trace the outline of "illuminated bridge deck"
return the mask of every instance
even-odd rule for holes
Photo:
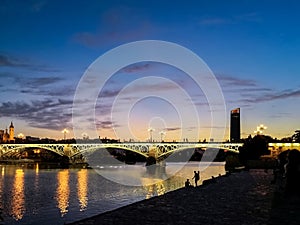
[[[210,148],[218,150],[221,149],[233,152],[238,153],[238,149],[244,144],[240,143],[186,143],[188,142],[180,143],[169,143],[139,142],[133,143],[130,142],[126,143],[97,143],[68,144],[0,144],[0,154],[1,156],[15,153],[19,153],[29,148],[42,149],[48,150],[60,155],[65,156],[72,157],[76,155],[85,153],[92,152],[98,149],[106,149],[111,148],[131,151],[143,155],[147,157],[151,154],[155,154],[156,157],[160,157],[165,154],[170,154],[174,152],[182,151],[187,149],[200,148],[204,150]]]

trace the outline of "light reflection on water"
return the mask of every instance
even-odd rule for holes
[[[88,204],[88,170],[86,169],[81,169],[77,174],[77,194],[79,202],[80,210],[80,211],[84,211],[86,208]]]
[[[56,197],[58,205],[57,205],[60,210],[61,216],[63,216],[68,212],[69,200],[70,191],[69,184],[69,171],[68,169],[64,169],[66,170],[59,171],[57,175],[57,186]]]
[[[25,212],[25,208],[24,205],[25,201],[24,186],[24,173],[22,169],[17,169],[15,172],[15,177],[12,190],[12,197],[11,214],[14,219],[17,220],[17,221],[22,219]]]
[[[88,217],[132,203],[137,201],[166,193],[184,186],[184,183],[187,178],[191,179],[193,175],[193,170],[199,170],[199,164],[196,162],[190,162],[172,177],[166,180],[167,175],[183,165],[179,163],[169,163],[165,169],[161,170],[161,168],[149,172],[143,165],[124,165],[116,168],[112,167],[103,167],[98,172],[106,174],[114,174],[115,177],[132,178],[132,174],[139,175],[139,179],[132,181],[142,186],[124,186],[105,179],[93,170],[89,169],[40,169],[37,163],[33,169],[28,169],[24,166],[0,165],[1,170],[0,185],[0,207],[4,210],[0,211],[0,218],[4,218],[4,224],[62,224],[82,219]],[[200,184],[204,180],[216,175],[225,173],[224,167],[224,163],[218,163],[211,166],[201,172],[201,177]]]

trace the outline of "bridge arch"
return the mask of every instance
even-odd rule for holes
[[[61,156],[65,156],[64,150],[63,146],[59,145],[48,145],[30,144],[16,144],[14,145],[3,145],[1,149],[2,156],[4,156],[11,153],[20,153],[24,151],[26,151],[26,149],[43,149],[57,154]]]
[[[219,147],[211,146],[208,145],[204,147],[200,147],[194,146],[196,147],[186,146],[182,146],[178,148],[168,149],[167,151],[161,152],[163,153],[158,156],[159,161],[160,160],[162,160],[166,158],[172,154],[174,153],[178,153],[189,150],[201,149],[205,149],[204,151],[206,151],[206,149],[211,149],[228,151],[235,153],[238,153],[238,150],[236,150],[229,147],[231,146],[223,146]],[[170,148],[170,146],[167,147]]]
[[[86,148],[82,149],[71,156],[73,157],[79,154],[83,154],[84,155],[88,153],[91,154],[96,151],[102,149],[102,150],[115,149],[123,150],[136,153],[145,157],[146,159],[148,156],[145,152],[140,150],[138,147],[132,148],[125,146],[113,146],[115,145],[109,146],[110,145],[106,146],[87,146]],[[145,150],[145,148],[142,149]]]

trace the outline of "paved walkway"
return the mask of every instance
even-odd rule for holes
[[[273,177],[271,170],[267,173],[263,170],[250,170],[232,174],[229,176],[217,178],[210,182],[210,184],[195,188],[185,188],[170,192],[162,196],[139,202],[97,216],[73,223],[73,225],[114,224],[141,224],[145,225],[162,224],[191,224],[222,225],[261,225],[266,224],[271,225],[300,224],[299,207],[300,201],[294,198],[287,198],[278,187],[270,184]]]

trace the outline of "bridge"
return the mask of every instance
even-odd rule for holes
[[[70,158],[74,157],[78,155],[93,152],[99,149],[117,149],[129,151],[142,155],[145,157],[153,156],[158,159],[159,158],[164,158],[173,153],[183,151],[188,149],[192,149],[199,148],[206,150],[207,149],[217,149],[215,150],[224,149],[222,150],[238,153],[238,149],[244,144],[240,143],[186,143],[188,142],[180,143],[161,143],[149,142],[151,143],[137,142],[133,143],[129,142],[127,143],[101,143],[91,144],[87,143],[77,144],[0,144],[0,157],[5,156],[11,156],[18,155],[25,150],[30,148],[37,149],[42,149],[50,151],[55,153],[61,156],[66,156]]]

